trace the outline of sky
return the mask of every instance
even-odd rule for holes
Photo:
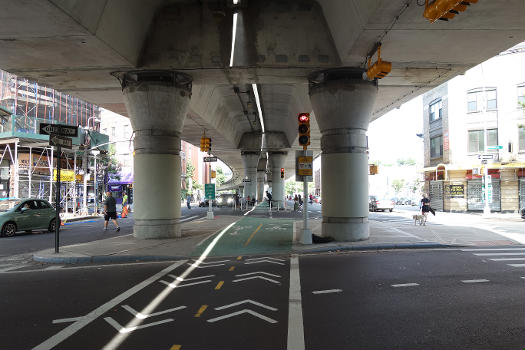
[[[399,109],[394,109],[371,123],[367,132],[369,147],[369,162],[395,163],[397,159],[401,159],[413,158],[419,166],[423,164],[423,140],[415,135],[419,133],[423,133],[422,102],[422,96],[419,96],[402,105]]]

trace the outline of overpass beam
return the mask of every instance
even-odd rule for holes
[[[135,135],[134,142],[135,155],[134,160],[134,227],[133,234],[136,238],[147,239],[181,237],[180,220],[181,164],[180,149],[181,141],[180,137],[191,95],[192,78],[186,74],[170,71],[133,71],[135,72],[115,73],[121,82],[125,101]]]
[[[366,134],[378,89],[376,82],[366,81],[361,78],[364,70],[357,68],[338,68],[313,73],[309,78],[310,88],[309,92],[312,105],[321,134],[321,167],[323,206],[322,236],[332,236],[338,241],[352,241],[365,240],[369,238],[368,206],[368,157],[367,152],[368,146]]]
[[[245,198],[250,197],[250,199],[254,199],[256,195],[257,183],[257,167],[259,160],[259,153],[255,152],[243,151],[241,155],[244,166],[244,179],[249,181],[244,182],[244,190],[243,197]]]
[[[284,202],[284,180],[281,176],[280,169],[284,167],[287,152],[269,152],[269,163],[271,168],[272,190],[272,201],[277,202],[280,208],[283,208]]]

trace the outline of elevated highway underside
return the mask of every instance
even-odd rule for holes
[[[313,116],[311,151],[330,154],[331,171],[343,171],[354,183],[363,179],[351,169],[362,168],[364,159],[349,155],[367,152],[363,138],[369,122],[416,96],[440,84],[525,39],[525,3],[521,0],[490,1],[481,0],[448,22],[429,23],[423,16],[423,0],[240,0],[238,6],[229,0],[98,0],[94,1],[68,0],[31,1],[0,0],[0,68],[82,98],[118,113],[130,116],[134,130],[173,129],[167,136],[175,145],[177,137],[197,145],[204,129],[213,141],[213,152],[234,170],[233,185],[239,184],[253,164],[240,154],[267,153],[280,155],[267,163],[276,169],[281,165],[291,174],[294,168],[294,149],[298,149],[296,116],[301,112],[309,112]],[[144,114],[144,106],[152,102],[152,90],[141,95],[141,103],[121,84],[135,80],[130,71],[157,71],[183,72],[191,83],[182,98],[188,106],[181,108],[181,102],[174,98],[166,103],[174,109],[156,107]],[[374,49],[380,41],[382,59],[392,62],[392,72],[377,82],[357,83],[359,70],[366,68],[367,58],[378,59]],[[333,201],[327,208],[327,221],[334,225],[353,225],[356,218],[367,219],[362,206],[342,208],[355,214],[337,213],[338,202]],[[315,107],[310,102],[313,84],[324,90]],[[320,74],[313,73],[340,67],[351,67],[352,73]],[[364,95],[355,94],[363,84],[377,87]],[[162,151],[143,141],[147,155]],[[133,102],[139,115],[128,115]],[[177,85],[168,95],[181,92]],[[342,131],[334,132],[340,119]],[[350,186],[342,190],[350,193],[356,189]],[[321,133],[327,141],[321,146]],[[346,81],[342,86],[333,79]],[[261,141],[262,130],[267,137]],[[154,163],[166,162],[158,158]]]

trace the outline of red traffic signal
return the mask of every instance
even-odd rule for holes
[[[284,168],[281,168],[281,178],[284,178],[285,170]]]
[[[308,123],[310,118],[309,117],[309,113],[300,113],[298,117],[298,121],[301,123]]]
[[[309,113],[300,113],[298,117],[299,126],[298,127],[299,139],[298,137],[299,145],[301,145],[306,151],[307,146],[310,145],[310,120]]]

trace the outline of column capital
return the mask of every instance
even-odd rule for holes
[[[192,77],[187,74],[175,71],[167,70],[132,70],[134,71],[119,72],[119,71],[110,73],[119,80],[123,91],[129,88],[135,88],[139,87],[145,83],[148,84],[155,84],[176,87],[188,92],[191,98],[192,86]]]

